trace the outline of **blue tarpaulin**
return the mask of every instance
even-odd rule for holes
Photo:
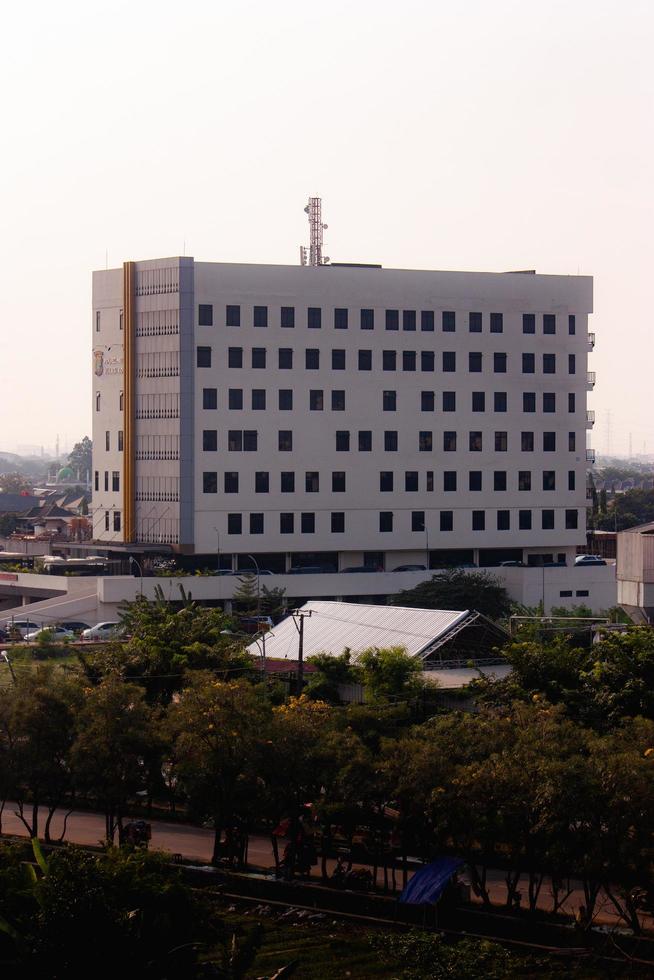
[[[464,863],[459,857],[441,857],[416,872],[400,895],[399,902],[407,904],[433,904],[438,901],[451,877]]]

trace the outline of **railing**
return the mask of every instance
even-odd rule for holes
[[[596,373],[588,370],[587,375],[587,390],[593,390],[596,380]]]
[[[588,351],[591,352],[594,350],[595,344],[595,332],[588,332]]]
[[[594,464],[596,459],[595,450],[593,449],[586,449],[586,461]]]
[[[586,410],[586,429],[592,429],[594,425],[595,421],[595,414],[594,410]]]

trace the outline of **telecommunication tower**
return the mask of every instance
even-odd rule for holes
[[[300,247],[300,255],[301,265],[319,266],[328,264],[330,260],[328,256],[323,256],[323,232],[328,226],[322,223],[322,202],[320,197],[310,197],[304,210],[308,217],[310,229],[310,243],[307,256],[307,249],[304,245]]]

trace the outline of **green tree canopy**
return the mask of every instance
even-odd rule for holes
[[[453,610],[475,610],[494,620],[506,618],[511,610],[511,601],[505,588],[497,579],[485,572],[467,572],[458,568],[437,573],[429,580],[411,589],[402,591],[391,598],[390,605],[418,608]]]
[[[84,436],[80,442],[76,443],[68,456],[68,464],[75,472],[79,472],[80,476],[84,477],[87,472],[90,473],[92,466],[92,441],[88,436]]]

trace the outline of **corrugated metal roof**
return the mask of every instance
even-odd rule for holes
[[[304,619],[304,658],[323,652],[338,656],[346,647],[356,654],[370,647],[404,646],[410,655],[415,656],[469,615],[469,611],[434,610],[311,600],[302,607],[302,611],[311,611],[311,616]],[[275,658],[297,659],[298,650],[298,633],[293,619],[290,615],[266,635],[266,655]],[[254,654],[258,653],[256,644],[251,644],[248,651]]]

